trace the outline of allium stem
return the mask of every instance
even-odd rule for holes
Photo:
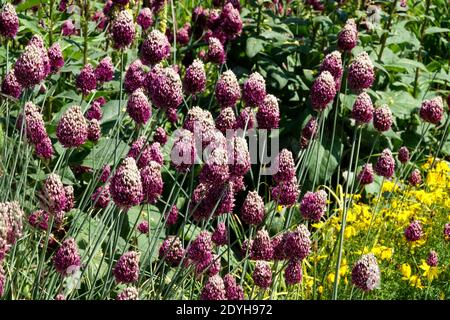
[[[389,11],[389,17],[387,23],[387,24],[384,29],[385,29],[385,31],[382,36],[381,43],[381,47],[378,56],[378,60],[381,61],[381,59],[384,49],[385,49],[386,41],[388,37],[391,27],[393,16],[394,11],[397,5],[397,1],[399,0],[395,0],[392,4]]]

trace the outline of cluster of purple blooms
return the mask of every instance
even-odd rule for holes
[[[282,149],[278,155],[275,160],[275,170],[277,170],[273,177],[277,184],[271,191],[272,197],[276,200],[279,205],[291,206],[295,204],[300,192],[295,171],[295,165],[293,157],[292,152],[286,149]]]

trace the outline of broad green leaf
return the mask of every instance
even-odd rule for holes
[[[256,56],[260,51],[264,49],[264,45],[265,41],[264,40],[252,37],[251,37],[247,39],[246,46],[246,53],[249,58],[252,58]]]
[[[430,27],[425,30],[425,34],[443,33],[449,33],[450,31],[450,29],[446,28],[436,27]]]

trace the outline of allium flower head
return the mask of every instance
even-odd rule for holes
[[[373,82],[375,79],[375,74],[373,64],[368,54],[365,51],[360,53],[350,65],[348,72],[348,84],[351,89],[356,92],[366,89],[372,86]]]
[[[209,278],[202,290],[200,295],[200,299],[203,300],[225,300],[226,293],[223,279],[218,275],[216,275],[209,277]]]
[[[264,78],[257,72],[253,72],[255,73],[250,74],[249,78],[244,82],[243,91],[243,99],[248,106],[258,106],[262,105],[265,99],[266,95],[266,87]]]
[[[41,158],[46,159],[51,159],[54,154],[54,150],[50,139],[47,135],[43,140],[36,144],[35,147],[36,155]]]
[[[327,71],[322,71],[312,85],[311,90],[311,99],[312,105],[315,110],[322,111],[326,108],[329,103],[332,102],[336,94],[336,85],[333,77],[331,73]]]
[[[219,246],[224,245],[228,242],[228,231],[226,226],[225,223],[221,222],[217,224],[217,226],[213,233],[211,238],[214,243]]]
[[[444,114],[443,102],[442,98],[439,96],[432,99],[423,101],[420,110],[419,114],[420,116],[423,120],[432,124],[438,124],[441,120]]]
[[[181,46],[184,46],[188,44],[190,40],[191,32],[191,26],[189,22],[186,22],[183,27],[179,29],[178,30],[176,34],[176,39],[177,43]]]
[[[202,168],[199,178],[200,182],[205,183],[216,183],[221,184],[225,182],[229,177],[229,171],[227,150],[223,148],[215,148],[211,153]]]
[[[47,137],[48,137],[42,115],[40,112],[38,107],[30,101],[30,102],[25,103],[24,109],[25,119],[25,125],[24,129],[26,133],[27,140],[32,144],[36,144],[40,142]],[[21,131],[21,122],[20,125],[20,129]]]
[[[450,223],[446,223],[448,224],[445,224],[443,232],[444,236],[444,238],[446,241],[450,241]]]
[[[340,88],[341,79],[343,74],[343,70],[342,61],[341,55],[339,51],[334,51],[331,53],[326,55],[320,67],[320,72],[327,71],[333,76],[336,86],[336,92],[338,92]]]
[[[256,122],[256,118],[251,108],[250,107],[246,107],[242,109],[240,114],[236,121],[237,127],[243,130],[249,130],[253,128]]]
[[[178,208],[174,205],[173,205],[166,215],[166,225],[169,226],[175,225],[177,222],[179,213]]]
[[[57,174],[51,173],[45,180],[43,184],[42,190],[42,194],[44,205],[50,213],[55,214],[62,211],[66,208],[67,204],[67,199],[65,190],[60,178]]]
[[[152,16],[153,14],[150,8],[146,7],[141,9],[137,17],[137,24],[141,26],[143,30],[147,30],[153,23],[153,18]]]
[[[402,146],[399,150],[398,153],[398,160],[403,164],[408,162],[410,158],[410,156],[408,148],[406,146]]]
[[[131,93],[139,88],[143,87],[146,76],[146,74],[144,70],[144,66],[141,61],[141,60],[138,59],[136,60],[130,64],[126,72],[124,80],[124,88],[127,93]]]
[[[125,253],[119,258],[114,267],[113,272],[115,279],[117,283],[123,283],[127,284],[132,283],[137,281],[139,276],[139,253],[132,251],[130,251]]]
[[[386,148],[382,152],[377,161],[374,169],[376,173],[380,176],[387,178],[389,178],[393,176],[395,169],[395,161],[390,150]]]
[[[286,149],[282,149],[275,159],[275,164],[276,172],[273,177],[274,177],[275,181],[279,182],[284,181],[288,181],[292,180],[295,176],[295,164],[293,158],[292,152]]]
[[[438,255],[435,250],[431,250],[427,258],[426,263],[431,267],[437,267],[439,259],[438,260]]]
[[[374,109],[370,96],[365,92],[361,92],[363,93],[359,94],[353,106],[352,113],[352,118],[355,119],[358,124],[365,124],[369,123],[372,119],[374,115]]]
[[[75,203],[74,192],[74,188],[70,185],[64,187],[66,199],[66,205],[63,211],[68,212],[72,209],[74,208]]]
[[[225,135],[227,130],[234,130],[236,127],[236,117],[233,108],[229,107],[227,107],[222,109],[218,116],[216,120],[216,128],[222,132]]]
[[[93,142],[97,142],[100,138],[101,134],[101,128],[99,123],[98,120],[94,119],[93,119],[89,121],[88,126],[88,139]]]
[[[53,73],[57,73],[64,65],[64,59],[61,48],[59,43],[54,43],[48,50],[48,56],[50,63],[51,72]]]
[[[307,192],[304,196],[300,204],[300,211],[302,215],[305,219],[309,219],[318,222],[324,214],[326,210],[327,198],[327,193],[323,190],[315,192]]]
[[[183,98],[182,83],[179,74],[171,67],[162,68],[161,66],[157,65],[148,73],[146,80],[147,84],[147,90],[151,99],[155,106],[162,109],[176,109],[181,103]]]
[[[199,59],[195,59],[191,65],[186,69],[186,73],[183,82],[183,86],[186,93],[191,94],[196,94],[204,91],[206,84],[206,75],[203,62]]]
[[[310,233],[305,225],[301,224],[293,231],[288,233],[285,240],[284,247],[285,254],[287,258],[294,259],[298,259],[302,260],[307,257],[310,253],[311,247]]]
[[[244,300],[244,294],[243,289],[239,284],[238,285],[234,276],[230,274],[226,274],[223,279],[225,287],[226,295],[226,299],[229,300]]]
[[[11,96],[15,98],[19,98],[21,95],[23,90],[22,85],[18,82],[16,77],[14,73],[14,69],[12,69],[8,73],[3,80],[1,88],[1,91],[3,94]]]
[[[251,249],[250,247],[251,252],[250,254],[252,259],[257,260],[263,260],[268,261],[272,260],[273,256],[273,248],[271,240],[267,230],[262,229],[257,232],[255,239],[252,242]]]
[[[411,173],[408,179],[409,184],[412,186],[416,186],[421,184],[422,183],[422,179],[421,175],[420,170],[416,169],[414,169]]]
[[[161,168],[160,164],[154,161],[150,161],[150,163],[146,166],[140,170],[142,184],[143,188],[144,200],[148,203],[155,203],[157,199],[161,196],[163,189],[163,182],[161,174]]]
[[[296,202],[300,192],[297,181],[297,178],[294,176],[291,180],[285,181],[280,181],[277,186],[273,187],[271,193],[273,198],[277,201],[279,205],[290,206],[294,205]]]
[[[284,251],[285,242],[288,236],[289,236],[289,232],[284,232],[286,233],[279,234],[272,239],[272,246],[274,250],[273,257],[274,260],[283,260],[286,258],[285,249]]]
[[[19,26],[19,20],[14,7],[12,4],[6,3],[0,11],[0,35],[1,35],[7,38],[14,38],[18,32]]]
[[[61,27],[61,31],[63,36],[65,36],[69,37],[73,35],[76,35],[78,32],[72,20],[70,19],[64,21]]]
[[[156,128],[153,138],[154,141],[160,143],[162,146],[166,144],[167,140],[168,140],[166,131],[161,127],[157,127],[159,128]]]
[[[109,185],[104,185],[106,186],[101,186],[97,188],[91,197],[91,200],[95,207],[100,209],[105,208],[107,207],[110,201]]]
[[[14,74],[17,80],[23,88],[28,88],[33,86],[39,84],[41,80],[45,77],[45,67],[41,49],[35,45],[27,45],[25,49],[14,65]]]
[[[96,77],[97,81],[101,83],[110,81],[113,79],[114,75],[114,66],[110,57],[104,57],[97,66],[94,72]]]
[[[232,212],[234,205],[234,188],[232,183],[220,185],[214,184],[206,184],[200,183],[196,188],[193,193],[191,207],[194,212],[194,220],[200,220],[205,219],[214,214],[214,216],[218,216],[222,214]]]
[[[151,110],[151,105],[147,97],[142,89],[137,89],[130,95],[127,104],[127,111],[131,118],[138,124],[146,124],[150,118],[152,113]]]
[[[200,263],[196,263],[195,267],[195,271],[196,275],[200,275],[204,273],[211,277],[212,276],[216,275],[220,272],[221,266],[221,260],[220,256],[213,254],[210,259],[211,260],[205,260]]]
[[[285,280],[287,284],[292,285],[299,283],[301,283],[303,275],[302,274],[302,267],[301,262],[295,259],[291,259],[288,264],[285,270],[284,274]]]
[[[169,56],[171,47],[166,35],[154,28],[147,36],[142,45],[140,56],[142,62],[147,65],[154,65],[160,62]]]
[[[143,195],[143,188],[140,173],[134,159],[130,157],[127,157],[118,168],[111,179],[110,187],[110,191],[112,198],[117,206],[124,208],[128,208],[138,204],[142,201]]]
[[[241,97],[241,92],[238,81],[233,71],[229,70],[223,73],[217,83],[215,91],[215,96],[219,104],[222,108],[235,106],[237,102]]]
[[[240,34],[242,30],[243,23],[238,10],[234,8],[231,3],[227,3],[223,8],[220,16],[221,26],[222,30],[232,39]]]
[[[206,56],[206,61],[207,61],[221,65],[225,63],[226,59],[226,53],[224,49],[223,44],[217,38],[213,37],[209,37],[208,42],[208,50]]]
[[[186,172],[194,163],[196,152],[195,141],[192,133],[188,130],[180,130],[177,139],[174,144],[170,154],[171,164],[179,172]]]
[[[150,161],[152,159],[150,151],[150,147],[147,143],[147,139],[145,136],[141,136],[135,141],[134,141],[129,150],[127,156],[134,158],[136,161],[138,168],[142,168],[148,165]]]
[[[279,127],[280,115],[279,107],[278,102],[276,97],[268,93],[265,98],[263,103],[260,105],[256,114],[257,124],[258,122],[258,128],[263,129],[275,129]]]
[[[374,181],[374,174],[373,167],[371,163],[368,163],[363,166],[360,172],[357,177],[357,178],[361,185],[365,185],[370,184]]]
[[[62,244],[57,250],[53,258],[53,263],[55,268],[62,276],[66,276],[77,269],[81,266],[81,258],[78,252],[78,248],[74,238],[70,238],[65,240]]]
[[[89,94],[91,91],[95,90],[97,82],[96,75],[93,68],[91,64],[86,64],[83,68],[78,76],[77,75],[76,84],[77,88],[85,95]]]
[[[1,202],[0,205],[0,266],[3,259],[10,247],[10,246],[14,244],[18,238],[22,236],[23,224],[23,219],[24,213],[20,206],[18,202],[14,201],[12,202]]]
[[[102,168],[101,176],[100,177],[100,181],[104,183],[106,183],[110,175],[111,171],[111,166],[109,164],[105,164]]]
[[[148,221],[143,221],[139,223],[137,227],[137,231],[141,233],[142,234],[148,234],[149,232],[149,225]]]
[[[206,231],[202,231],[191,243],[187,250],[187,256],[192,260],[197,263],[201,263],[207,260],[210,261],[212,254],[212,245],[211,234]]]
[[[379,107],[374,110],[373,124],[375,128],[376,129],[381,132],[388,131],[391,127],[393,123],[393,118],[392,113],[390,109],[387,105],[382,105],[384,106]]]
[[[424,235],[422,226],[419,220],[413,220],[405,230],[404,234],[407,241],[412,242],[420,240],[423,236]]]
[[[364,255],[356,262],[352,269],[352,283],[357,287],[362,290],[367,292],[371,291],[380,286],[380,272],[376,257],[371,253]]]
[[[247,142],[245,138],[238,136],[234,136],[231,141],[233,150],[233,157],[232,161],[229,161],[230,173],[239,176],[243,176],[249,171],[251,167],[250,158],[250,154],[248,148]],[[228,150],[231,149],[229,145]]]
[[[121,292],[120,292],[116,298],[116,300],[139,300],[139,296],[138,291],[135,287],[127,287]]]
[[[175,267],[179,265],[185,254],[185,251],[179,238],[174,236],[168,236],[163,242],[160,248],[159,253],[159,257],[164,260],[170,265]]]
[[[308,121],[304,128],[302,130],[302,137],[303,137],[309,140],[314,138],[316,136],[318,125],[317,119],[315,117],[311,117]]]
[[[265,215],[265,211],[263,199],[258,195],[257,191],[250,191],[247,196],[241,208],[241,218],[246,224],[256,225],[260,224],[263,220]]]
[[[356,24],[354,20],[355,19],[348,19],[344,27],[340,32],[338,36],[338,46],[340,50],[345,51],[350,51],[356,46],[358,38],[358,33]]]
[[[272,282],[272,271],[269,265],[266,261],[256,261],[256,263],[254,271],[252,277],[254,281],[255,285],[263,289],[268,289]]]
[[[86,110],[85,116],[87,120],[91,120],[95,119],[99,121],[102,119],[103,113],[103,112],[100,105],[99,104],[94,102],[94,104],[93,102],[87,111]]]
[[[114,42],[114,47],[119,49],[123,49],[131,45],[135,37],[135,33],[136,33],[132,15],[129,10],[121,10],[118,14],[112,23],[110,31]]]
[[[28,222],[29,222],[31,226],[41,229],[41,230],[46,231],[48,228],[49,214],[44,210],[40,209],[31,213],[28,218]]]
[[[215,125],[214,124],[214,120],[210,112],[201,108],[197,106],[195,106],[189,110],[186,116],[184,121],[183,128],[188,130],[193,133],[199,130],[202,134],[213,129]]]
[[[158,13],[163,9],[166,4],[167,0],[151,0],[150,3],[150,5],[152,12],[157,13]]]
[[[64,147],[69,148],[76,148],[84,144],[88,137],[88,125],[86,120],[83,115],[79,106],[71,106],[63,115],[59,121],[56,130],[56,135],[59,141]]]

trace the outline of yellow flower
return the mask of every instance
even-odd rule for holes
[[[348,239],[357,234],[357,233],[356,229],[352,226],[347,226],[344,233],[345,239]]]
[[[324,289],[323,286],[319,286],[318,288],[318,292],[321,294],[323,294]]]
[[[436,278],[437,278],[440,272],[439,271],[437,267],[432,267],[428,265],[425,261],[426,260],[422,260],[422,264],[418,267],[424,271],[422,275],[422,276],[426,277],[429,282],[431,282]]]
[[[423,289],[424,287],[421,282],[421,280],[417,275],[412,275],[409,279],[410,285],[411,287],[420,288],[418,289]]]
[[[403,275],[402,279],[405,280],[409,280],[412,272],[411,267],[408,263],[405,263],[401,265],[400,270],[401,274]]]
[[[283,206],[282,205],[278,205],[277,208],[277,212],[280,213],[283,211]]]

